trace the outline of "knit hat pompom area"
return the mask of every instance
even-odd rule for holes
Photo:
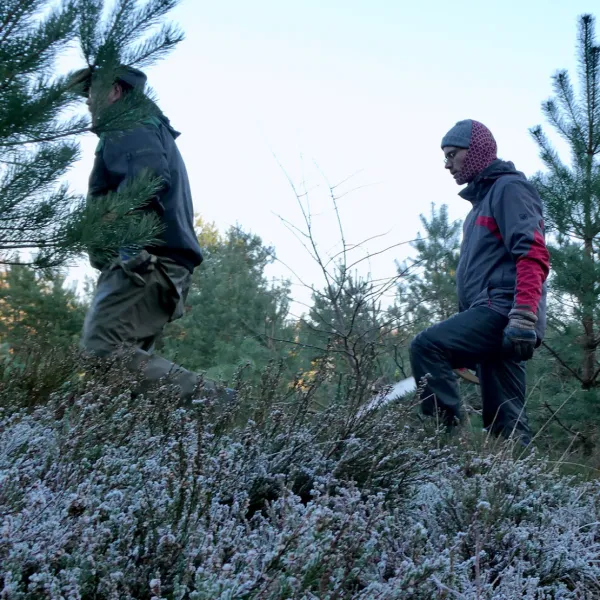
[[[442,148],[450,146],[468,149],[465,158],[461,171],[458,173],[457,182],[460,185],[470,182],[497,158],[497,145],[494,137],[489,129],[480,122],[471,119],[458,122],[442,139]]]

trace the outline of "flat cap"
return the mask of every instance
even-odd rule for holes
[[[124,65],[120,65],[115,69],[114,78],[114,83],[120,82],[124,83],[132,88],[140,91],[144,90],[147,80],[146,74],[136,68]],[[88,67],[75,71],[70,78],[71,85],[77,86],[77,93],[83,96],[88,95],[94,77],[100,74],[102,67]]]

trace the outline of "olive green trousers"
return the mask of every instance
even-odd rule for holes
[[[96,290],[85,320],[81,342],[82,349],[92,355],[104,357],[119,351],[133,350],[133,357],[129,360],[127,367],[143,373],[143,377],[149,382],[155,382],[167,376],[180,387],[182,399],[190,399],[199,381],[198,375],[152,353],[155,341],[167,323],[182,317],[184,310],[184,304],[191,282],[191,274],[188,269],[169,259],[154,257],[144,251],[145,255],[128,262],[116,261],[102,271],[98,281]]]

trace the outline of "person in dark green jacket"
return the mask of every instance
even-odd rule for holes
[[[156,214],[162,223],[163,230],[157,243],[142,249],[120,248],[118,255],[106,264],[90,256],[91,265],[101,271],[93,299],[85,320],[81,343],[83,349],[93,355],[104,357],[121,350],[133,350],[133,359],[129,365],[132,369],[141,369],[148,381],[156,381],[168,375],[180,386],[182,398],[192,398],[199,380],[197,375],[154,354],[155,340],[167,323],[181,317],[194,269],[201,264],[203,257],[194,229],[192,196],[185,165],[175,141],[179,134],[153,102],[147,99],[148,113],[139,122],[117,131],[102,134],[96,150],[94,164],[89,180],[88,203],[108,193],[120,190],[144,171],[160,179],[161,188],[143,208]],[[120,67],[108,92],[104,86],[95,87],[92,72],[83,76],[93,123],[97,123],[101,107],[120,102],[132,91],[143,92],[146,84],[146,74],[132,67]]]

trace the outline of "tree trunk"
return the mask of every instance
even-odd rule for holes
[[[584,342],[583,346],[584,353],[582,369],[582,377],[584,387],[590,387],[595,385],[594,378],[596,370],[596,350],[593,313],[594,309],[585,298],[585,291],[584,294],[582,323],[584,332]],[[584,254],[587,261],[594,262],[593,251],[593,240],[587,237],[584,242]]]

